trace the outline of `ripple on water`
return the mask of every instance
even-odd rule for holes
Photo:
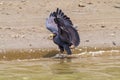
[[[28,56],[28,54],[31,56],[33,56],[30,54],[34,54],[35,56],[31,57],[27,58],[20,58],[18,55],[18,59],[16,58],[12,59],[13,56],[13,55],[6,56],[6,58],[10,56],[12,56],[12,57],[9,58],[4,60],[3,58],[0,62],[0,80],[119,80],[120,78],[120,57],[119,53],[120,53],[118,49],[114,50],[94,50],[88,49],[86,53],[86,51],[82,51],[83,49],[81,51],[80,53],[79,50],[75,51],[73,51],[79,53],[79,57],[75,58],[67,59],[68,58],[62,59],[42,58],[40,57],[42,56],[37,57],[36,58],[36,54],[41,54],[38,52],[36,53],[29,53],[24,52],[24,56]],[[15,53],[14,56],[16,56]],[[36,52],[35,50],[34,52]],[[44,53],[43,51],[42,53]],[[26,53],[27,55],[25,55]],[[45,53],[44,55],[46,55]],[[93,55],[94,53],[94,57]],[[48,56],[48,53],[47,54]]]

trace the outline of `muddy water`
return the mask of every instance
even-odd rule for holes
[[[17,59],[9,60],[9,56],[8,55],[6,60],[1,59],[0,64],[0,80],[120,80],[120,54],[119,50],[107,50],[109,51],[104,50],[98,51],[90,51],[88,52],[84,51],[80,53],[79,57],[74,58],[70,59],[61,59],[43,58],[41,56],[41,58]],[[85,55],[86,53],[87,55],[87,56]],[[100,56],[98,56],[99,53]],[[101,54],[102,52],[102,56]],[[97,55],[95,55],[96,53]],[[6,56],[5,54],[4,56]],[[107,54],[109,55],[106,55]]]

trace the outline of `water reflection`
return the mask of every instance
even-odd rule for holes
[[[53,59],[54,58],[40,58],[38,57],[39,53],[35,53],[26,54],[26,52],[20,54],[21,56],[17,55],[18,53],[10,53],[9,55],[5,54],[1,54],[0,57],[1,58],[0,65],[0,80],[119,80],[120,78],[120,51],[118,50],[114,50],[101,51],[97,50],[99,51],[95,51],[83,52],[79,54],[84,54],[79,57],[75,58]],[[24,56],[28,56],[29,55],[31,55],[31,58],[29,57],[31,59],[24,59],[23,56]],[[104,53],[104,55],[102,55],[98,56],[99,53]],[[91,56],[89,55],[94,54],[94,56]],[[15,54],[16,55],[18,56],[14,58]],[[85,52],[87,55],[83,56],[84,55]],[[32,57],[32,54],[33,55],[35,56]],[[2,56],[7,56],[5,57]],[[23,54],[25,55],[21,55]]]
[[[68,63],[72,62],[72,58],[68,58],[64,59],[60,59],[60,61],[61,65],[62,63],[66,63],[66,62]]]
[[[75,72],[76,71],[72,68],[71,67],[71,63],[72,59],[60,59],[59,62],[50,66],[51,68],[51,70],[53,74],[71,74]]]
[[[120,56],[114,57],[112,57],[112,58],[108,56],[109,57],[91,57],[85,58],[67,59],[46,59],[30,60],[24,60],[4,61],[0,61],[0,80],[80,80],[105,80],[118,80],[120,79],[119,74],[120,76]]]

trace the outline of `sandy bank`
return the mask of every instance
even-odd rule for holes
[[[90,47],[116,47],[120,46],[120,10],[119,6],[120,2],[119,0],[109,1],[111,0],[92,0],[90,1],[86,0],[82,1],[76,0],[70,0],[72,1],[66,0],[57,1],[51,0],[52,1],[46,0],[0,0],[0,49],[19,49],[38,48],[57,48],[57,46],[52,42],[53,41],[48,39],[49,33],[49,32],[45,27],[45,20],[48,16],[50,12],[56,10],[57,7],[61,8],[71,19],[76,27],[77,26],[78,26],[78,30],[81,38],[81,43],[79,47],[89,46]]]

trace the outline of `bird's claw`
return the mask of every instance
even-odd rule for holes
[[[68,55],[62,54],[57,54],[52,58],[58,58],[62,59],[66,57]]]

